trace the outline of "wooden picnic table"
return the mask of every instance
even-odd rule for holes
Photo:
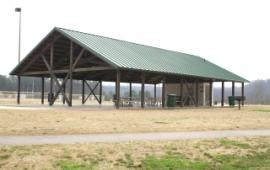
[[[141,103],[141,102],[138,98],[122,97],[121,96],[119,103],[121,107],[132,107],[138,105],[142,104]],[[158,102],[158,101],[153,98],[149,98],[149,99],[145,101],[146,106],[157,106]],[[114,104],[116,101],[117,100],[114,100]]]

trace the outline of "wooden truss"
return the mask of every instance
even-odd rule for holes
[[[185,87],[187,91],[187,95],[186,96],[182,98],[183,105],[185,105],[185,104],[188,100],[191,101],[192,104],[195,105],[196,105],[196,100],[193,93],[194,83],[188,83],[188,82],[184,80],[183,83],[184,83],[184,87]]]
[[[70,59],[70,66],[69,71],[66,75],[61,85],[57,78],[54,72],[53,71],[53,45],[51,48],[51,53],[50,60],[51,65],[49,65],[48,61],[47,61],[45,56],[43,54],[41,55],[42,59],[44,62],[50,74],[51,78],[51,80],[53,80],[55,81],[57,86],[58,86],[58,89],[54,97],[51,97],[49,103],[50,101],[50,105],[53,105],[59,94],[61,92],[65,101],[67,102],[70,107],[72,104],[71,100],[72,96],[72,91],[71,94],[68,98],[64,92],[64,87],[68,79],[70,79],[71,82],[72,80],[72,75],[73,71],[75,68],[78,62],[83,54],[85,50],[83,49],[81,50],[74,63],[73,62],[73,45],[71,41]],[[52,84],[51,82],[51,86],[52,88]],[[50,93],[51,94],[52,94],[51,90]],[[72,90],[72,87],[71,88]]]
[[[77,65],[79,61],[82,57],[85,51],[83,47],[80,51],[77,57],[76,56],[74,61],[73,58],[73,44],[71,40],[70,47],[70,52],[69,61],[70,61],[69,65],[69,69],[60,69],[54,70],[53,67],[53,59],[54,55],[53,48],[53,44],[51,45],[50,54],[50,64],[47,60],[44,54],[41,54],[41,57],[48,70],[49,71],[46,71],[26,72],[25,75],[26,75],[49,74],[51,78],[50,91],[49,95],[52,94],[53,81],[54,81],[58,88],[54,96],[53,97],[50,95],[49,102],[50,105],[53,105],[60,93],[63,95],[63,104],[66,100],[69,106],[72,106],[72,74],[75,72],[94,71],[112,69],[112,67],[97,66],[86,68],[76,68]],[[83,93],[83,99],[82,103],[84,104],[87,100],[91,94],[93,94],[97,101],[101,104],[102,100],[102,83],[101,81],[96,84],[94,88],[91,87],[87,82],[88,81],[82,81],[87,85],[88,89],[89,87],[90,93],[85,100],[84,97],[84,90]],[[70,87],[69,98],[66,94],[65,91],[65,87],[67,83],[68,80],[70,80]],[[98,85],[100,86],[100,94],[99,99],[94,92]],[[62,82],[59,81],[57,77],[57,73],[65,74],[64,78],[63,78]],[[84,89],[84,85],[83,83],[83,87]]]
[[[102,81],[97,82],[92,89],[91,85],[86,81],[84,79],[82,82],[82,104],[86,104],[85,103],[92,94],[93,94],[93,95],[100,105],[102,102]],[[86,84],[88,88],[90,91],[90,92],[86,98],[85,97],[85,84]],[[95,90],[99,85],[99,99],[94,92]]]

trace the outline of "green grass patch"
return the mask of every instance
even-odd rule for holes
[[[223,138],[219,140],[220,144],[224,146],[234,146],[238,147],[242,149],[250,149],[251,147],[249,144],[240,142],[233,140],[231,140]]]
[[[243,156],[232,154],[222,154],[212,155],[208,153],[203,155],[209,158],[208,162],[201,159],[190,160],[185,157],[181,155],[172,155],[168,154],[161,157],[157,157],[153,155],[151,156],[147,156],[142,162],[142,169],[151,170],[172,170],[176,169],[193,170],[199,170],[212,169],[227,170],[238,169],[236,170],[259,169],[270,169],[270,148],[266,152],[256,153],[250,154]]]
[[[0,155],[0,161],[2,160],[6,160],[11,156],[7,154],[3,155]]]
[[[229,155],[217,155],[213,157],[213,163],[216,163],[213,165],[213,168],[223,170],[228,170],[235,169],[239,170],[256,169],[270,169],[270,150],[267,150],[266,152],[251,154],[253,155],[248,155],[240,157],[241,156]]]
[[[90,170],[94,169],[95,164],[89,163],[82,163],[66,160],[61,160],[56,163],[57,167],[58,167],[62,170]]]
[[[208,169],[210,163],[198,161],[191,161],[187,159],[181,155],[165,155],[159,158],[158,158],[155,156],[149,156],[145,158],[142,162],[142,169],[151,170],[165,170],[184,169],[199,170]]]

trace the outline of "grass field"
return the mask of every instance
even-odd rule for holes
[[[82,144],[64,145],[51,145],[29,146],[12,146],[0,147],[0,169],[51,169],[74,170],[103,169],[149,169],[158,170],[181,169],[218,169],[222,170],[241,169],[270,169],[270,138],[262,137],[257,138],[229,138],[206,140],[196,140],[152,142],[105,143]]]
[[[270,129],[270,106],[245,106],[241,111],[236,108],[209,108],[162,110],[151,110],[147,109],[143,110],[134,109],[130,110],[118,110],[112,109],[108,110],[98,109],[90,109],[77,107],[71,109],[67,107],[59,107],[35,109],[12,109],[0,108],[0,135],[29,135],[52,134],[78,134],[101,133],[143,132],[155,132],[178,131],[222,130],[241,129]]]

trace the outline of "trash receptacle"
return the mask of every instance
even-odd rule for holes
[[[168,94],[167,97],[167,107],[175,107],[176,103],[176,94]]]
[[[228,99],[229,105],[231,106],[235,106],[235,97],[233,96],[229,96]]]
[[[54,97],[54,93],[48,93],[48,101],[50,104],[51,99],[52,101]]]

